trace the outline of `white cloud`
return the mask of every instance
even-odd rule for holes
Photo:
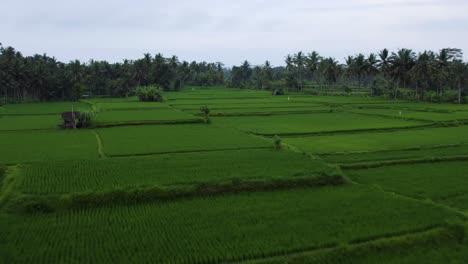
[[[317,1],[295,0],[218,1],[210,0],[188,1],[156,1],[146,0],[134,1],[114,0],[90,1],[67,1],[45,0],[41,1],[7,0],[2,5],[3,12],[0,22],[0,40],[5,45],[12,45],[26,54],[47,53],[65,61],[77,58],[85,61],[91,58],[119,61],[125,58],[138,58],[145,52],[155,53],[160,52],[168,56],[176,53],[181,59],[192,60],[222,61],[228,65],[237,64],[246,59],[257,65],[268,59],[277,65],[282,64],[286,54],[302,50],[308,52],[314,50],[341,60],[348,54],[375,52],[383,48],[393,49],[406,47],[418,50],[431,49],[435,50],[445,47],[457,47],[467,50],[468,22],[464,13],[468,8],[468,2],[461,0],[342,0]]]

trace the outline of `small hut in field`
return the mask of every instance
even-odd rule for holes
[[[73,129],[78,128],[81,126],[81,122],[79,118],[80,116],[80,112],[74,111],[70,111],[72,112],[64,112],[61,114],[62,120],[63,118],[63,123],[62,127],[66,129]]]

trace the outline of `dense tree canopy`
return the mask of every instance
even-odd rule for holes
[[[77,60],[64,63],[46,55],[24,56],[13,48],[0,46],[0,97],[9,101],[38,100],[75,100],[84,96],[127,96],[134,93],[134,88],[139,86],[156,85],[167,91],[180,89],[185,85],[211,86],[224,84],[229,87],[252,88],[267,90],[284,89],[301,91],[308,87],[319,86],[336,86],[368,88],[373,95],[416,100],[424,100],[436,102],[463,102],[465,98],[465,89],[468,83],[468,66],[462,59],[461,49],[446,48],[437,52],[425,51],[417,53],[410,49],[401,49],[394,52],[384,49],[377,54],[372,53],[368,55],[360,54],[344,58],[344,63],[340,63],[334,58],[321,56],[318,52],[305,53],[301,52],[285,56],[285,66],[273,67],[269,61],[255,66],[246,60],[240,65],[227,69],[221,63],[191,62],[181,61],[175,56],[167,58],[160,54],[153,55],[146,53],[141,59],[112,63],[92,60],[86,63]]]
[[[417,100],[424,100],[436,102],[463,102],[465,89],[468,84],[468,65],[462,61],[462,53],[461,49],[446,48],[437,52],[427,51],[417,53],[410,49],[403,49],[394,52],[384,49],[377,54],[372,53],[368,55],[361,54],[345,57],[343,65],[331,57],[322,57],[315,51],[306,55],[302,52],[286,56],[285,61],[286,66],[274,68],[269,63],[264,65],[251,67],[248,61],[243,62],[241,66],[234,66],[230,75],[230,85],[236,87],[255,87],[259,89],[268,89],[280,83],[284,88],[302,90],[307,86],[312,87],[316,85],[331,85],[352,86],[371,89],[372,93],[379,96],[383,95],[389,98],[399,98]],[[266,86],[261,84],[265,82],[271,83]],[[262,74],[263,71],[269,72],[267,75]]]
[[[67,63],[59,62],[55,58],[45,55],[24,56],[12,47],[0,47],[0,98],[10,101],[39,100],[76,100],[83,96],[127,96],[134,91],[135,87],[155,84],[166,90],[179,90],[186,84],[208,86],[222,84],[224,80],[222,63],[190,62],[180,62],[176,56],[166,58],[161,54],[157,54],[153,57],[149,54],[144,54],[143,58],[135,60],[125,60],[120,63],[112,63],[92,60],[85,64],[77,60]]]

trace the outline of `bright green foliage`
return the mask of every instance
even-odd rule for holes
[[[55,114],[59,116],[63,112],[68,112],[73,110],[75,111],[84,110],[90,108],[90,105],[80,102],[60,102],[54,103],[49,102],[47,103],[37,103],[15,104],[4,105],[4,115],[36,115]]]
[[[32,115],[10,116],[0,116],[0,131],[28,130],[54,129],[57,129],[62,122],[59,114],[55,115]]]
[[[239,128],[243,130],[263,134],[273,135],[276,134],[312,133],[336,131],[345,131],[365,129],[401,127],[417,126],[425,123],[414,121],[409,121],[394,119],[388,119],[361,115],[349,113],[315,113],[313,114],[279,115],[264,117],[235,117],[213,118],[213,122],[220,125]]]
[[[466,172],[468,171],[468,162],[445,162],[441,163],[437,162],[435,163],[414,164],[406,165],[387,166],[360,170],[350,170],[346,172],[351,178],[361,183],[368,184],[377,184],[388,190],[423,199],[426,198],[452,206],[464,209],[468,209],[468,176]]]
[[[351,134],[329,135],[304,137],[284,138],[284,141],[304,150],[313,153],[325,153],[346,152],[369,151],[395,150],[419,147],[424,147],[446,145],[450,145],[468,143],[468,137],[464,137],[468,132],[468,126],[461,126],[459,127],[438,128],[424,129],[404,130],[398,131]]]
[[[15,163],[36,161],[57,160],[79,159],[88,158],[98,158],[96,138],[91,131],[68,131],[52,131],[30,132],[8,132],[0,133],[0,163],[11,164]]]
[[[468,156],[468,145],[449,145],[447,146],[419,148],[402,150],[398,150],[374,152],[347,153],[343,153],[320,155],[320,157],[326,162],[343,164],[352,163],[374,162],[381,161],[401,160],[408,159],[427,159],[442,158],[462,156]]]
[[[242,151],[229,151],[160,155],[156,156],[90,160],[63,161],[36,163],[22,166],[21,173],[22,180],[18,190],[23,193],[40,195],[45,194],[61,194],[81,192],[96,192],[154,186],[176,189],[208,183],[219,183],[235,181],[269,181],[285,179],[296,179],[340,174],[335,169],[327,166],[320,161],[311,159],[305,155],[284,151],[260,150],[244,150]]]
[[[119,127],[113,128],[99,129],[98,132],[102,137],[104,146],[104,152],[110,156],[119,155],[144,154],[174,152],[180,152],[208,150],[238,149],[264,147],[270,147],[271,143],[269,141],[243,134],[234,130],[218,128],[218,127],[194,124],[189,125],[174,125],[152,126]]]
[[[101,112],[97,115],[96,122],[98,124],[113,124],[128,123],[139,122],[164,121],[195,120],[199,118],[189,114],[180,111],[169,109],[152,109],[150,110],[131,110],[109,111],[105,111]]]
[[[165,101],[165,98],[164,98],[162,89],[160,87],[152,86],[147,86],[143,87],[139,87],[135,88],[138,99],[143,102],[161,102]]]
[[[63,260],[67,262],[88,262],[96,260],[100,262],[143,262],[147,260],[157,263],[167,262],[178,263],[208,263],[249,259],[282,254],[319,247],[341,244],[347,242],[404,233],[440,225],[447,219],[453,221],[460,218],[451,211],[384,193],[380,191],[358,186],[339,187],[270,192],[249,193],[180,201],[174,203],[137,205],[131,206],[102,208],[97,210],[74,210],[61,213],[30,216],[11,215],[7,218],[0,218],[0,229],[2,233],[2,257],[16,263],[48,263]],[[44,254],[52,248],[53,255]]]
[[[379,115],[392,117],[404,119],[412,119],[432,121],[439,121],[462,120],[468,120],[468,112],[459,111],[457,112],[433,112],[415,111],[400,109],[353,109],[348,112],[367,114],[372,115]]]

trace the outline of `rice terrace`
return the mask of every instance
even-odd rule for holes
[[[0,264],[108,263],[231,264],[464,264],[468,263],[468,64],[466,58],[468,1],[335,0],[323,1],[215,1],[211,0],[137,1],[14,1],[2,4],[0,56]]]

